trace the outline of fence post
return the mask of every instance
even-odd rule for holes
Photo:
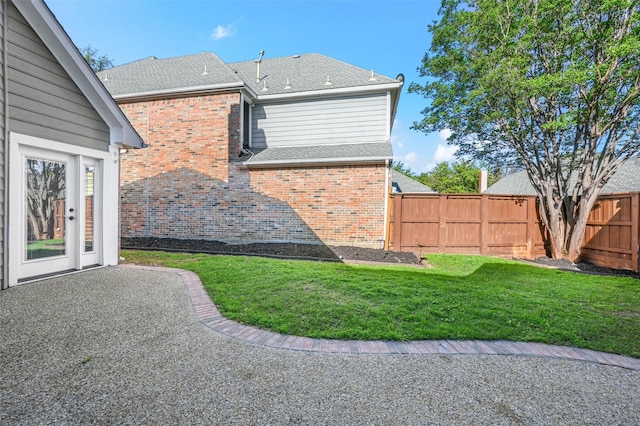
[[[487,244],[489,232],[489,216],[488,212],[489,206],[489,195],[485,194],[480,194],[481,199],[480,200],[481,205],[480,208],[480,221],[481,227],[480,232],[480,254],[485,256],[488,252],[488,244]]]
[[[394,193],[393,214],[394,231],[393,234],[393,247],[394,251],[402,251],[402,240],[401,242],[402,234],[402,206],[403,194]]]
[[[537,204],[537,196],[526,196],[525,198],[527,201],[527,233],[526,239],[527,251],[526,255],[528,259],[533,259],[535,247],[534,242],[534,235],[537,230],[538,213]]]
[[[640,193],[631,193],[631,219],[632,223],[631,236],[632,264],[635,272],[640,272],[639,255],[639,251],[640,249],[639,244],[640,234],[639,236],[640,228],[639,224],[640,214],[640,201],[639,203]]]
[[[447,219],[448,196],[445,194],[440,194],[438,199],[439,201],[439,223],[438,246],[438,253],[446,253],[447,230],[446,229],[447,224],[446,217]]]

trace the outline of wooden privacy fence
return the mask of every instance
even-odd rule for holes
[[[422,254],[429,253],[449,253],[509,256],[531,259],[546,255],[542,224],[538,215],[537,200],[535,196],[521,196],[482,194],[404,194],[390,195],[389,250],[410,251]],[[638,193],[609,195],[600,197],[589,218],[583,252],[584,259],[601,266],[638,271]]]
[[[581,254],[583,259],[597,265],[620,269],[626,269],[640,272],[639,257],[639,204],[640,194],[634,193],[600,195],[589,217]]]

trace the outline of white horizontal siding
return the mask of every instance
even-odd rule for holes
[[[257,147],[269,147],[298,146],[310,144],[355,143],[387,141],[387,106],[386,93],[365,95],[317,100],[311,100],[255,105],[252,114],[252,146]]]
[[[71,144],[106,151],[109,143],[109,128],[79,89],[13,5],[9,4],[8,45],[8,66],[10,111],[9,115],[10,125],[13,131],[39,137],[52,139]]]

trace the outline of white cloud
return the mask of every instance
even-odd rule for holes
[[[417,153],[412,151],[404,155],[396,156],[393,160],[401,162],[405,166],[409,168],[413,172],[419,174],[427,171],[434,166],[431,165],[422,157]]]
[[[393,147],[397,147],[399,149],[403,149],[404,147],[403,138],[399,135],[391,135],[390,140],[391,143]]]
[[[225,26],[219,25],[217,26],[211,35],[211,37],[215,40],[219,40],[221,39],[230,37],[234,35],[236,31],[235,26],[234,24],[230,24]]]
[[[452,133],[451,129],[446,128],[439,131],[439,136],[441,141],[446,142],[448,138],[452,135],[453,131]]]
[[[438,163],[445,161],[449,161],[454,160],[458,147],[454,145],[438,144],[435,152],[433,156],[433,162]]]

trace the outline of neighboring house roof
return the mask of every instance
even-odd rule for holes
[[[601,190],[600,194],[607,194],[625,192],[640,192],[640,158],[634,157],[625,162],[617,172]],[[521,171],[506,176],[484,191],[484,193],[491,194],[495,194],[532,195],[536,195],[527,175],[526,171]]]
[[[391,173],[392,183],[392,191],[395,193],[435,193],[435,191],[429,187],[402,173],[392,169]]]
[[[246,167],[262,167],[287,165],[292,166],[300,164],[309,165],[319,165],[327,163],[335,164],[340,163],[379,163],[392,158],[392,151],[390,143],[360,143],[358,144],[346,144],[316,145],[289,147],[270,148],[258,150],[251,150],[252,156],[248,157],[244,156],[240,159]]]
[[[30,24],[36,33],[62,66],[108,126],[110,130],[110,143],[136,148],[144,145],[142,140],[112,97],[101,83],[46,4],[40,0],[32,1],[13,1],[15,6]]]

